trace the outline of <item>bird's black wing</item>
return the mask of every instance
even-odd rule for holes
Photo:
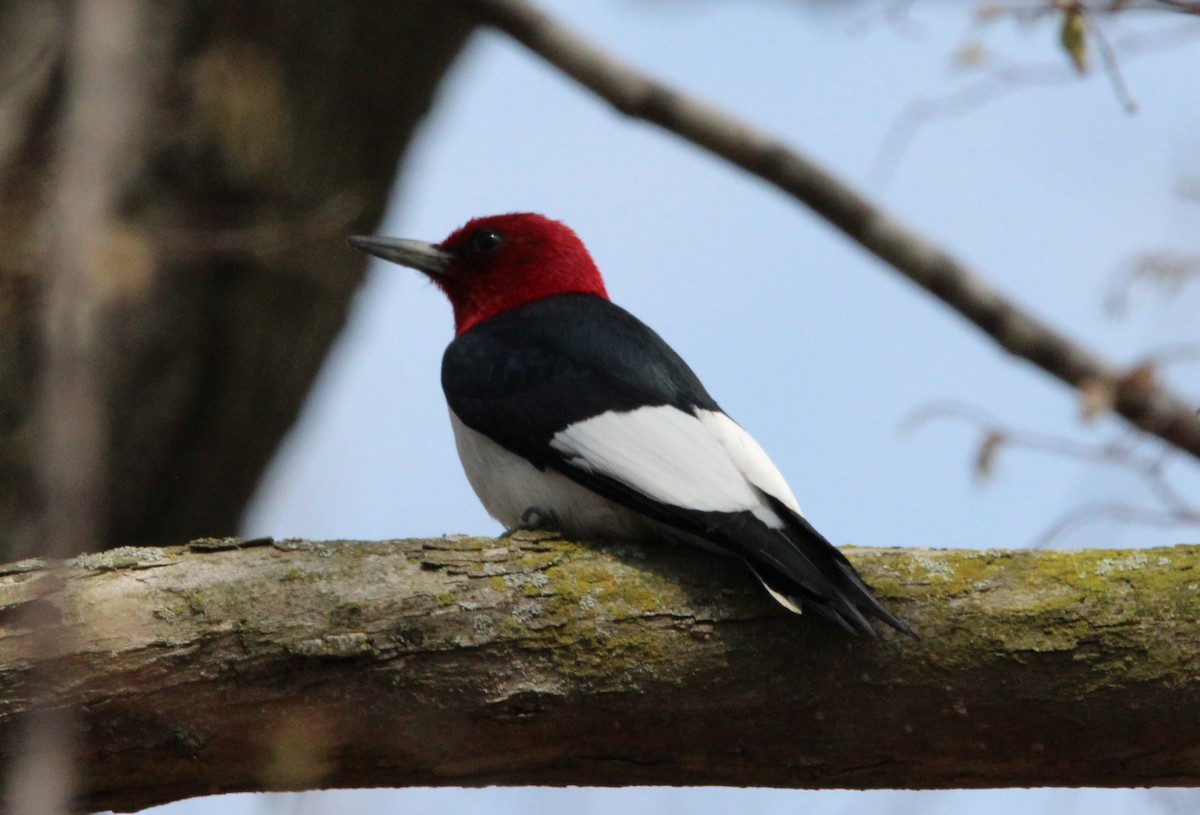
[[[465,424],[542,467],[551,462],[544,457],[555,434],[567,426],[610,411],[631,411],[644,406],[671,405],[687,411],[695,407],[719,409],[690,368],[658,335],[626,311],[599,296],[570,294],[542,299],[479,324],[450,343],[443,358],[442,384],[451,408]]]

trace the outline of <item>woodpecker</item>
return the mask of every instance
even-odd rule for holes
[[[868,617],[874,617],[911,636],[909,627],[880,604],[844,555],[805,519],[788,484],[757,442],[719,407],[684,360],[653,330],[610,300],[600,272],[581,240],[568,226],[538,214],[516,213],[472,219],[440,243],[355,235],[348,243],[376,257],[421,271],[448,296],[457,334],[444,353],[441,376],[457,448],[468,480],[487,511],[509,530],[552,528],[570,537],[654,540],[665,537],[714,548],[742,559],[779,603],[797,614],[806,606],[852,632],[879,636]]]

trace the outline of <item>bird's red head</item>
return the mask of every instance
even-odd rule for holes
[[[444,274],[432,279],[446,293],[453,307],[457,333],[461,334],[480,322],[528,303],[550,296],[569,293],[586,293],[607,297],[605,286],[596,265],[579,237],[563,223],[532,213],[514,213],[472,219],[441,242],[440,248],[450,255]]]
[[[600,273],[580,238],[566,225],[534,213],[516,213],[474,218],[437,245],[408,240],[362,237],[350,238],[351,244],[381,258],[422,270],[445,292],[453,307],[457,334],[461,334],[482,321],[543,298],[566,293],[586,293],[608,298]]]

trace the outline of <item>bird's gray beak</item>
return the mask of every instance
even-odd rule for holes
[[[452,256],[435,244],[414,240],[366,236],[351,236],[346,239],[348,244],[367,253],[390,262],[416,269],[434,278],[446,277],[446,270]]]

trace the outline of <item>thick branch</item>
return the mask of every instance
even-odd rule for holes
[[[27,626],[36,619],[64,630],[58,699],[78,702],[85,724],[79,743],[84,807],[127,809],[217,791],[328,786],[534,784],[638,784],[936,788],[1053,785],[1195,785],[1200,779],[1192,712],[1200,705],[1198,586],[1200,546],[1134,551],[1029,552],[852,549],[850,555],[888,603],[921,633],[920,641],[888,636],[878,643],[852,638],[819,620],[779,613],[737,562],[690,549],[580,546],[544,537],[334,543],[209,541],[172,549],[121,549],[81,558],[54,574],[30,562],[0,569],[0,742],[13,751],[12,733],[30,708],[28,680],[38,661]]]
[[[1045,324],[998,292],[972,270],[909,227],[892,218],[843,181],[787,145],[712,106],[641,74],[522,0],[461,0],[487,23],[498,28],[625,114],[657,125],[772,184],[805,205],[911,281],[944,302],[1012,354],[1029,361],[1073,388],[1102,386],[1113,393],[1113,409],[1134,426],[1200,458],[1200,425],[1195,407],[1160,386],[1128,376],[1120,368]]]

